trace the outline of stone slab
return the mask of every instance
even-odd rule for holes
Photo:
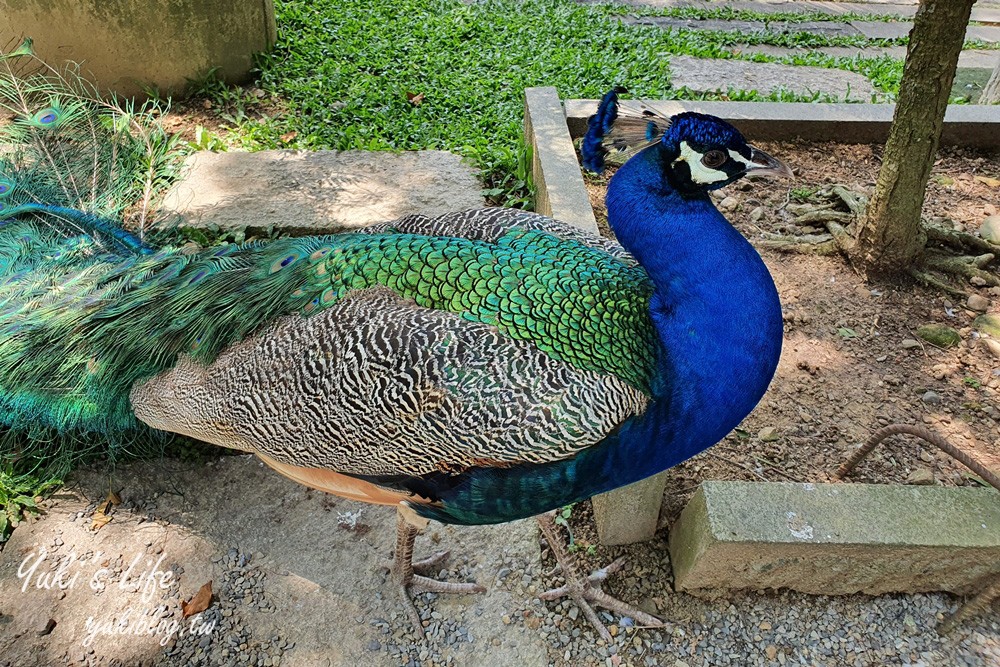
[[[666,485],[667,473],[663,472],[627,486],[593,497],[592,502],[599,539],[603,545],[620,545],[644,541],[653,538],[658,525],[659,511],[662,505]]]
[[[852,24],[829,21],[801,22],[774,22],[707,19],[684,19],[665,17],[622,17],[622,21],[627,24],[655,26],[664,29],[706,30],[716,32],[728,32],[774,34],[805,32],[815,33],[830,36],[851,36],[861,34]]]
[[[789,589],[805,593],[833,595],[867,593],[943,591],[966,593],[977,591],[984,581],[1000,573],[1000,493],[987,489],[851,484],[808,484],[711,481],[703,483],[670,531],[669,546],[677,589]]]
[[[908,22],[863,22],[859,21],[850,23],[861,34],[870,39],[894,39],[908,36],[914,24]],[[967,27],[966,39],[976,39],[992,43],[1000,41],[1000,27],[994,26],[987,26],[971,25]]]
[[[670,63],[672,88],[685,88],[698,92],[725,92],[729,90],[755,91],[765,95],[783,90],[802,95],[822,93],[844,101],[869,101],[881,95],[864,75],[843,70],[805,66],[798,66],[737,60],[704,59],[687,56],[672,56]]]
[[[127,96],[140,95],[153,87],[163,96],[184,94],[189,79],[195,79],[214,68],[222,79],[237,83],[248,79],[254,54],[269,49],[277,39],[273,0],[172,0],[168,2],[146,2],[142,0],[83,0],[76,2],[53,2],[49,0],[0,0],[0,45],[9,45],[25,36],[33,37],[35,51],[52,66],[60,67],[67,59],[80,64],[82,73],[97,82],[103,90]]]
[[[695,111],[717,116],[733,124],[753,141],[785,141],[799,139],[814,141],[836,141],[848,143],[885,143],[894,112],[893,104],[826,104],[747,102],[653,101],[647,101],[651,108],[668,116],[685,111]],[[1000,148],[1000,115],[995,107],[980,105],[952,105],[947,109],[940,144],[992,149]],[[597,100],[566,100],[567,124],[573,137],[582,136],[586,131],[587,120],[597,109]]]
[[[849,14],[879,17],[888,16],[903,18],[911,18],[916,14],[917,2],[904,4],[896,0],[889,2],[874,1],[870,2],[841,2],[813,0],[725,0],[725,7],[733,10],[769,14],[790,12],[795,13],[822,13],[837,17]],[[719,0],[618,0],[624,4],[637,7],[718,9],[720,5]],[[1000,5],[979,0],[972,10],[971,22],[1000,23]]]
[[[821,47],[805,49],[801,48],[790,48],[771,45],[764,45],[736,44],[732,49],[747,54],[759,53],[775,57],[783,57],[799,55],[809,52],[817,52],[834,57],[843,58],[865,57],[872,58],[886,56],[902,60],[906,58],[907,47],[903,46],[883,47]],[[968,49],[961,52],[959,58],[959,67],[983,69],[991,69],[1000,63],[1000,51]]]
[[[219,153],[201,151],[189,156],[184,177],[168,193],[162,206],[167,224],[194,227],[217,226],[221,229],[264,229],[270,226],[293,234],[337,233],[415,213],[431,216],[485,205],[475,170],[455,155],[444,151],[385,152],[272,150],[252,153],[234,151]]]
[[[916,4],[898,4],[814,1],[806,0],[727,0],[724,6],[739,11],[748,11],[765,14],[792,12],[802,13],[809,12],[825,13],[834,16],[849,14],[878,15],[892,15],[902,17],[912,17],[916,10]],[[637,7],[719,9],[719,0],[618,0],[625,4]]]

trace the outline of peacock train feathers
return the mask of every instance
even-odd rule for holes
[[[612,91],[602,102],[582,146],[586,166],[598,170],[611,149],[635,152],[609,183],[607,213],[621,246],[536,214],[502,209],[466,211],[433,218],[412,215],[349,234],[205,247],[159,245],[149,235],[160,190],[176,169],[176,144],[156,124],[158,109],[101,101],[73,70],[56,71],[35,60],[27,43],[0,58],[0,431],[122,440],[152,428],[252,452],[287,476],[325,491],[372,502],[410,506],[418,515],[455,523],[493,523],[529,516],[644,478],[701,451],[726,435],[757,403],[775,370],[781,342],[780,306],[769,274],[755,251],[715,208],[707,192],[751,173],[788,173],[782,164],[747,144],[734,128],[713,117],[684,113],[667,120],[641,107],[630,112]]]
[[[101,100],[94,86],[79,74],[77,67],[53,68],[34,56],[30,38],[9,53],[0,55],[0,190],[0,221],[29,215],[69,236],[88,234],[96,246],[115,251],[136,252],[145,247],[138,237],[123,230],[122,224],[143,234],[152,224],[158,196],[176,175],[179,143],[156,122],[163,111],[154,101],[139,105],[129,101]]]

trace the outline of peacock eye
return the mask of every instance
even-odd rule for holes
[[[714,169],[722,166],[727,160],[728,156],[722,150],[710,150],[703,156],[701,161],[704,166]]]

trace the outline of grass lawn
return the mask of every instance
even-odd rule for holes
[[[877,88],[891,95],[897,88],[903,63],[890,58],[836,58],[806,51],[788,58],[741,55],[732,48],[739,43],[766,43],[784,46],[899,44],[901,40],[871,42],[856,38],[831,38],[799,31],[772,35],[682,30],[623,25],[616,18],[631,9],[616,5],[581,5],[565,0],[495,0],[465,4],[457,0],[401,0],[391,3],[372,3],[365,0],[280,0],[276,3],[279,38],[276,49],[259,60],[259,86],[284,112],[263,116],[253,108],[259,101],[248,93],[205,86],[231,112],[236,142],[248,148],[284,147],[382,150],[447,149],[464,155],[482,169],[485,185],[495,202],[522,206],[529,202],[521,143],[523,88],[531,86],[555,86],[565,98],[597,98],[613,85],[625,85],[634,96],[653,98],[719,98],[670,87],[669,56],[679,54],[717,58],[741,58],[850,69],[869,76]],[[822,94],[806,97],[785,93],[762,96],[754,92],[729,91],[728,99],[787,101],[822,101]],[[775,20],[754,14],[655,10],[642,12],[690,18],[706,17]]]

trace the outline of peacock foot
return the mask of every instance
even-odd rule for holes
[[[418,612],[412,598],[413,593],[425,592],[459,594],[481,593],[486,591],[485,587],[475,583],[463,583],[443,582],[417,573],[427,573],[447,559],[450,552],[443,551],[421,560],[413,561],[413,549],[415,539],[421,529],[412,524],[415,517],[406,517],[401,510],[397,515],[397,538],[394,558],[391,564],[387,566],[398,589],[401,601],[411,621],[418,633],[423,633],[423,626]]]
[[[546,600],[553,600],[563,597],[570,597],[577,605],[602,638],[609,644],[613,642],[612,635],[594,610],[594,606],[600,606],[633,619],[642,626],[662,627],[664,623],[659,619],[604,592],[600,584],[610,575],[620,570],[624,563],[624,558],[617,559],[609,565],[587,576],[582,573],[575,558],[570,555],[557,532],[553,518],[555,514],[551,512],[536,517],[542,532],[546,538],[566,581],[565,585],[539,594],[539,598]]]

